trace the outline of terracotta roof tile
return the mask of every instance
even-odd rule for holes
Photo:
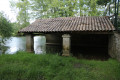
[[[61,32],[72,31],[70,32],[77,31],[114,31],[115,29],[115,28],[111,22],[110,21],[108,17],[58,17],[60,18],[45,19],[39,19],[37,20],[27,27],[24,28],[19,31],[20,32]]]

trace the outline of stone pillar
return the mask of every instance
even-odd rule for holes
[[[70,56],[70,50],[71,44],[70,35],[68,34],[64,34],[63,36],[62,34],[63,40],[63,51],[62,56]]]
[[[31,34],[27,34],[26,37],[26,51],[29,52],[34,52],[34,36]]]
[[[109,37],[109,41],[108,50],[109,55],[113,58],[116,58],[119,62],[120,60],[120,33],[114,32],[114,34]]]

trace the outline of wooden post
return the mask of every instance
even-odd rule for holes
[[[70,45],[71,47],[70,43],[71,45],[70,36],[69,34],[64,34],[63,36],[62,34],[63,40],[63,51],[62,56],[70,56]]]
[[[27,34],[26,37],[26,51],[29,52],[34,52],[34,36],[31,34]]]

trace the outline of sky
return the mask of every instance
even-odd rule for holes
[[[11,22],[15,22],[16,20],[16,13],[15,12],[11,10],[9,0],[1,0],[0,3],[0,12],[3,11],[7,16]]]

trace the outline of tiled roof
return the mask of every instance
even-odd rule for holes
[[[115,28],[109,19],[109,17],[59,17],[59,18],[43,19],[39,19],[34,22],[27,27],[24,28],[19,31],[20,32],[64,32],[71,31],[69,32],[82,31],[80,32],[85,31],[111,31],[115,30]]]

